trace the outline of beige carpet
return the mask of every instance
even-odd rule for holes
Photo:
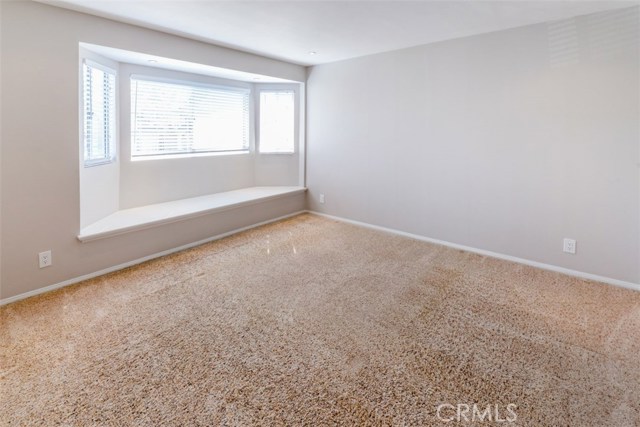
[[[568,426],[640,426],[640,293],[352,226],[311,215],[303,215],[1,308],[0,359],[0,425],[138,426],[365,425],[455,425],[459,403],[484,410],[491,404],[493,425]],[[507,404],[516,404],[517,421],[496,423],[494,418],[507,419]],[[485,421],[458,425],[491,425],[485,413]]]

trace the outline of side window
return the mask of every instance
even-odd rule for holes
[[[83,138],[84,166],[92,166],[112,162],[115,158],[116,136],[116,73],[112,70],[85,60],[83,64],[82,88],[83,120]]]
[[[295,150],[295,92],[292,90],[261,90],[259,100],[259,110],[260,114],[259,123],[259,149],[260,153],[293,153]]]

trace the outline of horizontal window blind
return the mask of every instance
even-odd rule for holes
[[[131,107],[132,157],[212,152],[249,150],[249,90],[235,87],[206,86],[184,83],[155,81],[138,77],[131,77]]]
[[[98,164],[111,161],[114,157],[116,128],[116,111],[115,73],[89,64],[86,61],[83,65],[83,125],[84,159],[85,165]]]
[[[260,101],[259,108],[260,112],[259,133],[259,150],[263,153],[293,153],[295,146],[294,142],[295,122],[295,104],[294,91],[290,90],[262,90],[260,93]]]

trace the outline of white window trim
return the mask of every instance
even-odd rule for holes
[[[81,62],[80,69],[80,124],[81,156],[81,161],[84,167],[87,168],[114,163],[117,159],[117,155],[119,144],[119,118],[120,114],[119,103],[119,75],[117,70],[94,60],[84,57]],[[84,160],[85,146],[85,137],[84,118],[86,113],[85,109],[84,94],[84,64],[90,67],[98,69],[106,73],[115,75],[114,84],[115,108],[114,116],[115,124],[115,131],[113,136],[113,140],[110,144],[109,149],[109,158],[94,160]]]
[[[233,89],[251,94],[252,90],[250,86],[219,83],[208,83],[196,80],[191,80],[184,78],[165,77],[156,75],[141,73],[133,73],[129,75],[129,80],[135,79],[166,83],[170,83],[184,85],[218,89]],[[164,69],[155,69],[158,71],[172,72],[172,70]],[[207,76],[193,75],[195,76],[207,78]]]

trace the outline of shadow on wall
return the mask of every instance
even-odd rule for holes
[[[640,8],[633,7],[596,14],[585,17],[578,17],[547,23],[549,61],[550,67],[561,67],[576,64],[583,61],[607,58],[632,48],[639,35],[637,23],[640,18]]]

